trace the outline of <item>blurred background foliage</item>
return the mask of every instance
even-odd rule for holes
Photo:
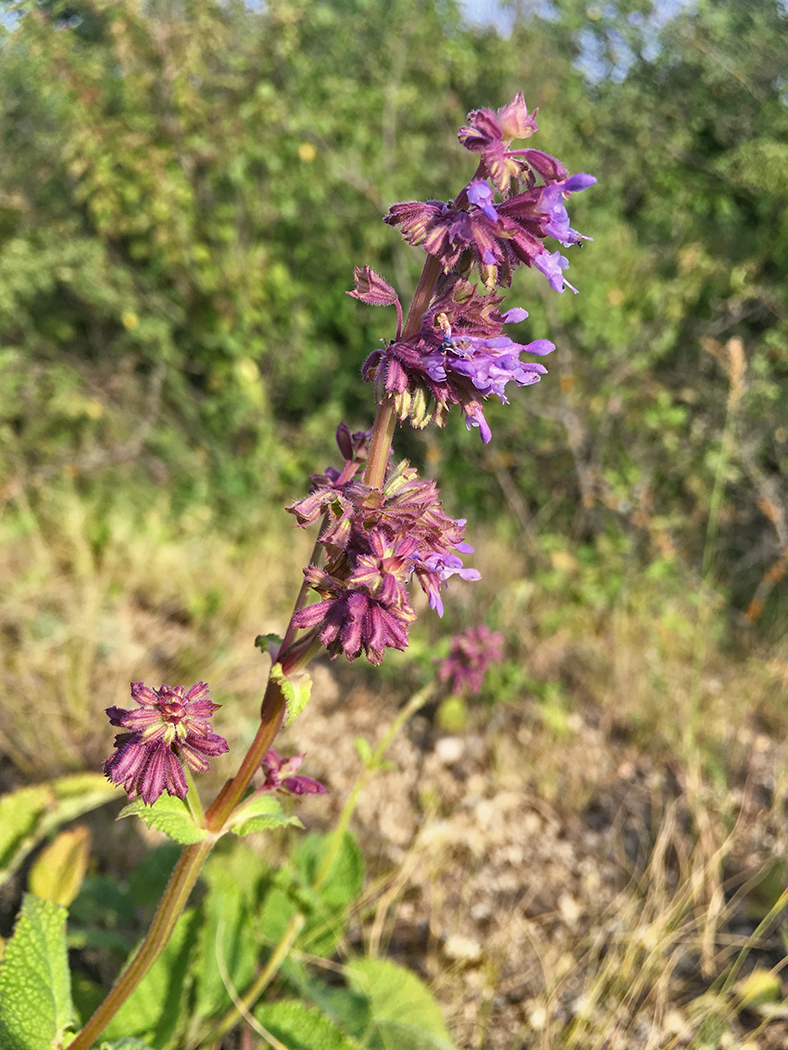
[[[404,302],[415,287],[422,259],[379,220],[394,200],[452,197],[475,166],[454,137],[470,108],[503,105],[519,88],[540,112],[537,145],[600,181],[572,204],[573,225],[596,239],[571,255],[570,278],[581,294],[556,296],[535,271],[519,272],[509,302],[531,311],[519,334],[556,341],[546,382],[489,411],[494,440],[487,448],[455,418],[443,433],[399,431],[396,448],[439,479],[450,511],[493,529],[562,605],[612,609],[632,577],[647,581],[655,597],[704,591],[727,610],[729,627],[776,640],[785,614],[788,555],[788,78],[788,12],[778,0],[703,1],[676,9],[642,0],[604,4],[508,5],[512,32],[467,25],[455,0],[278,0],[256,5],[234,0],[30,0],[7,4],[0,34],[0,485],[3,544],[10,569],[27,582],[2,615],[9,651],[40,637],[49,666],[59,645],[57,595],[43,612],[25,605],[46,576],[70,574],[69,598],[85,615],[132,581],[147,556],[158,574],[148,593],[184,577],[161,553],[180,536],[193,559],[197,533],[255,544],[281,506],[305,491],[307,475],[333,461],[335,425],[368,428],[374,411],[358,372],[367,353],[394,332],[394,317],[348,299],[353,266],[368,263],[396,285]],[[24,668],[6,656],[9,694],[43,689],[41,674],[70,682],[72,712],[90,683],[101,631],[58,671]],[[174,614],[200,626],[222,600],[209,568]],[[113,544],[127,547],[98,597],[94,584]]]

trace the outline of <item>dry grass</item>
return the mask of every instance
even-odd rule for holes
[[[210,683],[219,701],[234,703],[233,744],[251,733],[267,666],[253,644],[255,635],[283,628],[293,587],[309,549],[309,538],[294,533],[283,510],[243,551],[210,528],[210,513],[193,512],[176,523],[166,519],[166,499],[147,503],[143,512],[131,505],[108,513],[79,499],[74,491],[41,492],[35,508],[23,506],[21,515],[8,510],[0,526],[0,633],[4,638],[0,692],[0,747],[23,775],[38,778],[96,762],[111,741],[105,730],[104,708],[110,704],[128,705],[130,680],[189,684],[201,677]]]

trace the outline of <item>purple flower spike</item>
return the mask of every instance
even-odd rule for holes
[[[116,752],[104,763],[104,772],[110,781],[123,787],[131,801],[140,796],[145,804],[152,805],[165,789],[171,795],[184,799],[188,788],[182,765],[184,760],[193,772],[206,772],[210,759],[229,750],[225,739],[211,731],[210,719],[219,706],[211,701],[208,686],[200,681],[187,692],[181,685],[172,688],[163,684],[157,691],[139,682],[131,683],[131,696],[140,706],[130,710],[113,706],[106,710],[112,725],[127,729],[115,737]]]
[[[270,749],[267,753],[261,767],[265,777],[262,791],[277,791],[284,794],[289,794],[298,796],[327,793],[327,788],[321,783],[311,778],[301,775],[296,775],[302,763],[305,756],[300,754],[287,759],[281,759],[276,750]]]
[[[450,653],[447,659],[443,661],[439,669],[439,677],[441,681],[448,682],[453,695],[459,695],[467,691],[475,696],[480,692],[484,677],[490,665],[502,659],[503,637],[499,632],[492,632],[484,625],[480,625],[452,638]]]

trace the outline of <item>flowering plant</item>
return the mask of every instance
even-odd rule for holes
[[[371,430],[354,433],[342,423],[335,434],[342,463],[312,476],[309,493],[288,508],[298,527],[321,526],[284,638],[271,640],[272,668],[262,702],[259,729],[237,772],[204,812],[191,776],[207,769],[209,759],[228,750],[226,742],[210,725],[216,709],[205,683],[153,689],[137,681],[131,685],[135,709],[107,708],[111,724],[120,729],[104,773],[125,789],[132,804],[127,808],[185,845],[148,934],[122,976],[68,1049],[88,1050],[164,949],[214,842],[228,832],[242,834],[294,821],[283,813],[275,796],[323,793],[323,784],[299,772],[304,755],[282,759],[272,745],[281,726],[301,712],[309,696],[304,668],[318,652],[380,664],[386,648],[405,649],[415,613],[408,588],[414,580],[426,594],[430,608],[443,615],[443,593],[451,576],[476,581],[480,573],[463,561],[474,550],[465,540],[465,521],[445,514],[435,482],[421,479],[408,461],[392,462],[392,437],[397,423],[443,426],[454,405],[486,444],[492,437],[484,406],[492,394],[507,404],[507,385],[531,386],[547,372],[540,360],[555,348],[547,338],[519,344],[505,329],[529,316],[523,308],[502,306],[517,266],[536,268],[556,292],[577,291],[566,281],[567,258],[549,240],[568,248],[586,238],[571,228],[565,202],[596,181],[587,174],[570,175],[558,160],[541,151],[511,145],[536,133],[536,111],[530,113],[520,92],[504,108],[473,110],[459,133],[459,142],[478,157],[477,169],[452,201],[403,202],[393,205],[384,220],[427,257],[407,316],[393,286],[367,266],[357,267],[351,296],[368,305],[395,307],[397,318],[395,337],[368,355],[361,372],[374,391],[378,411]],[[457,640],[439,675],[456,691],[477,690],[487,665],[500,657],[502,638],[481,626]]]

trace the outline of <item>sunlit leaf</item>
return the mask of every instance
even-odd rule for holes
[[[65,936],[66,909],[57,904],[28,894],[24,899],[12,936],[8,942],[0,969],[0,1046],[5,1050],[52,1050],[74,1025],[74,1014],[71,1000]]]

